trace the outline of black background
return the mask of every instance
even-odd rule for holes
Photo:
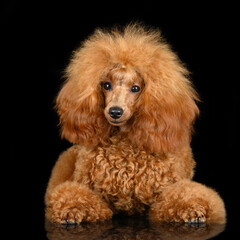
[[[236,49],[235,32],[237,28],[237,17],[236,6],[219,2],[215,4],[177,4],[173,2],[164,5],[161,0],[155,3],[142,1],[135,4],[123,1],[114,1],[107,3],[102,1],[94,2],[90,1],[86,3],[65,1],[61,2],[27,1],[6,1],[1,7],[1,44],[2,72],[1,76],[2,116],[2,130],[5,143],[3,147],[8,157],[2,160],[2,170],[4,174],[3,187],[7,192],[6,202],[14,212],[12,217],[10,213],[10,222],[25,224],[24,233],[28,234],[28,230],[35,229],[38,237],[42,239],[46,238],[44,228],[44,193],[51,170],[59,154],[72,144],[59,137],[58,117],[54,110],[54,100],[63,82],[62,73],[67,65],[72,52],[77,48],[82,41],[98,27],[110,27],[115,24],[124,25],[132,21],[140,21],[147,25],[160,28],[163,35],[192,73],[191,78],[202,100],[199,106],[201,113],[195,125],[195,133],[192,143],[193,151],[197,164],[194,180],[203,183],[216,189],[224,199],[228,215],[228,223],[225,232],[216,238],[228,237],[235,227],[235,220],[234,216],[239,210],[235,205],[239,189],[237,145],[237,133],[238,89],[237,82],[238,76],[234,74]]]

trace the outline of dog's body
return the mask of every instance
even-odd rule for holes
[[[215,191],[191,180],[193,176],[194,162],[190,146],[192,123],[198,110],[194,100],[198,99],[196,94],[186,76],[187,71],[156,31],[145,31],[142,27],[130,26],[122,32],[117,31],[109,33],[97,32],[75,53],[74,57],[67,70],[67,76],[68,80],[58,96],[57,104],[62,126],[62,136],[76,144],[61,155],[54,168],[49,183],[45,198],[46,204],[46,215],[52,222],[69,223],[78,223],[82,221],[92,221],[109,219],[115,213],[124,212],[128,214],[141,213],[148,211],[151,219],[156,221],[213,222],[223,223],[225,219],[225,211],[223,202]]]

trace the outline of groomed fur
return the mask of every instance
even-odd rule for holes
[[[144,91],[138,103],[138,108],[130,122],[128,137],[132,143],[151,152],[166,152],[173,151],[187,143],[189,143],[191,134],[191,125],[199,111],[194,101],[198,99],[197,95],[188,79],[188,71],[164,41],[158,31],[149,30],[145,32],[144,28],[131,25],[125,28],[123,32],[116,30],[108,33],[98,30],[76,51],[66,72],[67,81],[57,99],[57,104],[62,126],[62,136],[74,143],[95,146],[100,143],[106,142],[109,136],[111,127],[107,122],[103,114],[104,102],[99,85],[102,79],[109,71],[119,64],[134,68],[144,79],[145,86]]]
[[[215,191],[197,183],[191,181],[195,164],[192,155],[190,145],[192,130],[192,125],[199,112],[195,102],[199,99],[188,78],[188,72],[184,66],[162,38],[159,31],[151,30],[135,25],[129,25],[121,31],[116,29],[109,32],[98,30],[76,50],[66,71],[66,81],[57,98],[57,107],[62,128],[62,136],[76,145],[61,155],[53,170],[45,197],[46,205],[46,216],[53,222],[69,223],[85,221],[92,221],[108,219],[115,213],[123,211],[129,214],[146,212],[150,207],[150,216],[153,221],[180,221],[216,222],[223,223],[225,219],[225,211],[223,202]],[[117,127],[110,124],[104,115],[105,101],[105,94],[102,89],[102,84],[108,77],[109,73],[122,67],[127,75],[133,72],[144,82],[144,87],[136,100],[131,117],[124,126]]]

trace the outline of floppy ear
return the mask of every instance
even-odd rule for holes
[[[103,109],[103,98],[98,90],[86,85],[85,84],[81,86],[74,80],[70,80],[64,85],[57,98],[56,105],[58,112],[60,116],[61,132],[61,136],[66,139],[73,143],[80,144],[87,146],[95,146],[100,143],[104,143],[108,136],[110,129],[110,127],[106,120],[104,116]]]
[[[107,121],[104,115],[104,98],[101,92],[100,85],[101,77],[107,73],[112,67],[109,56],[102,41],[105,42],[99,38],[101,34],[96,33],[81,45],[73,54],[70,63],[65,72],[65,76],[67,80],[60,92],[57,98],[56,105],[58,112],[60,116],[61,132],[62,137],[73,143],[82,144],[86,146],[95,146],[101,143],[106,143],[109,135],[111,126]]]
[[[196,93],[185,75],[188,71],[186,69],[182,68],[178,64],[174,64],[176,68],[170,66],[166,70],[162,64],[161,70],[157,70],[151,74],[145,74],[144,79],[146,83],[145,89],[137,105],[137,112],[132,120],[131,129],[128,136],[132,143],[133,143],[149,152],[156,153],[166,153],[175,151],[191,141],[192,124],[196,116],[199,112],[198,108],[195,103],[198,98]]]

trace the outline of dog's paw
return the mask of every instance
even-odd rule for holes
[[[61,219],[59,215],[58,219],[57,217],[55,221],[64,225],[72,225],[81,223],[83,219],[83,213],[76,208],[71,208],[73,209],[63,209],[62,213],[61,214]]]
[[[206,218],[204,214],[200,211],[196,210],[197,211],[187,211],[183,214],[182,218],[185,223],[192,224],[202,224],[206,222]]]
[[[165,222],[178,223],[199,224],[203,224],[207,222],[208,220],[208,215],[207,206],[204,201],[201,201],[196,199],[191,201],[185,202],[176,201],[174,204],[168,205],[163,202],[160,203],[155,205],[151,210],[150,208],[150,217],[151,217],[153,221],[158,221]]]
[[[99,196],[94,194],[91,190],[72,182],[67,182],[56,188],[49,197],[47,206],[46,211],[46,217],[52,222],[64,224],[78,224],[83,221],[94,222],[99,220],[103,220],[111,218],[112,212],[107,205]]]
[[[194,205],[187,206],[179,211],[179,217],[178,215],[180,221],[184,221],[185,223],[192,224],[201,224],[205,223],[207,219],[206,216],[206,211],[204,207],[203,206],[196,204],[192,204]]]
[[[79,209],[73,206],[71,207],[58,204],[58,206],[48,207],[46,210],[46,215],[48,219],[52,222],[61,224],[68,225],[78,224],[83,221],[84,215],[86,215],[86,211],[83,210],[85,209]]]
[[[49,206],[46,210],[46,215],[48,219],[52,222],[58,223],[66,225],[70,225],[79,224],[83,221],[90,222],[94,222],[99,220],[102,221],[111,218],[112,214],[113,214],[111,210],[105,206],[105,205],[95,201],[94,205],[86,203],[85,204],[81,204],[78,202],[73,202],[72,204],[67,202],[65,204],[63,203],[58,202],[52,206]]]

